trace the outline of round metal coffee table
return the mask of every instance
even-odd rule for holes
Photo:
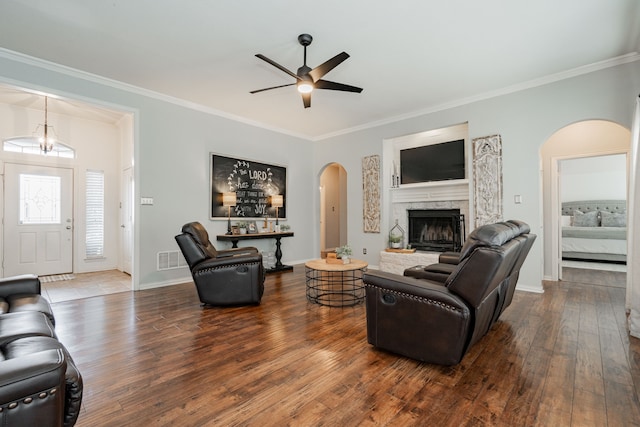
[[[368,263],[364,261],[351,259],[349,264],[338,264],[328,263],[323,259],[309,261],[305,263],[306,281],[306,295],[308,300],[321,305],[333,307],[352,306],[363,302],[365,295],[365,288],[362,280],[363,274],[366,270]]]

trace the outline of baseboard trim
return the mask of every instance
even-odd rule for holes
[[[540,294],[544,293],[544,289],[540,286],[534,286],[523,284],[519,284],[516,286],[516,290],[528,292],[532,293],[536,293]]]

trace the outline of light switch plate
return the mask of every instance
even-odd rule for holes
[[[152,197],[142,197],[141,200],[141,205],[153,205],[154,202]]]

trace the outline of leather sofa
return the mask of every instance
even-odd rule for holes
[[[535,239],[535,235],[529,233],[529,226],[519,221],[508,221],[479,227],[470,233],[458,257],[458,261],[443,281],[371,270],[362,277],[366,288],[367,339],[369,343],[379,348],[425,362],[446,365],[454,365],[460,362],[470,347],[484,336],[511,302],[521,267]],[[420,269],[429,274],[428,267]]]
[[[24,275],[15,277],[0,279],[0,425],[15,426],[73,426],[76,422],[80,411],[83,388],[82,377],[68,351],[55,335],[53,312],[47,300],[40,295],[40,281],[36,275]]]
[[[263,295],[265,276],[261,253],[254,247],[237,248],[225,250],[216,250],[209,240],[208,231],[198,222],[193,222],[183,225],[181,234],[174,236],[189,266],[201,302],[206,305],[221,306],[251,304],[259,304]]]
[[[16,276],[5,278],[0,278],[0,314],[28,311],[38,311],[46,314],[51,323],[55,325],[55,319],[50,304],[41,294],[41,283],[38,277],[32,274]]]

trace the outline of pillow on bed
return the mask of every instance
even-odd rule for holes
[[[599,222],[598,211],[593,211],[585,213],[578,210],[574,210],[573,219],[573,226],[578,227],[599,227]]]
[[[603,211],[601,213],[601,222],[603,227],[626,227],[626,213],[614,213]]]
[[[561,218],[561,226],[566,227],[568,227],[572,225],[572,216],[570,215],[562,215]]]

